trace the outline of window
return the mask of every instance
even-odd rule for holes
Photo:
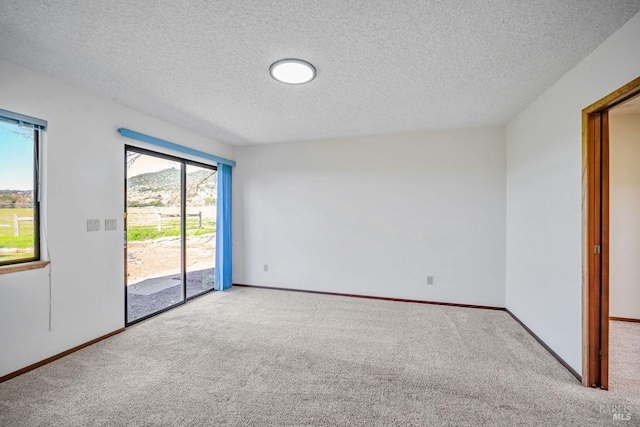
[[[39,149],[40,132],[46,127],[46,122],[6,111],[0,109],[0,265],[12,264],[40,260],[39,223]]]

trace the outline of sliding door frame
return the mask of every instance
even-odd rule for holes
[[[183,261],[184,269],[183,267],[185,292],[185,301],[188,301],[197,298],[210,292],[214,291],[214,288],[209,289],[190,296],[188,296],[187,291],[187,251],[186,226],[187,214],[187,190],[186,186],[187,166],[195,166],[200,168],[212,170],[217,172],[218,168],[215,166],[199,162],[186,159],[182,159],[184,162],[184,190],[182,196],[184,197],[183,206],[184,207],[183,214],[184,222],[183,220],[184,228],[183,232],[185,237],[184,242]],[[217,213],[216,215],[216,236],[218,231],[217,224],[218,224]],[[217,255],[217,246],[216,248],[216,257]]]
[[[187,298],[187,283],[186,279],[187,271],[187,261],[186,210],[187,189],[186,188],[186,173],[187,165],[190,165],[217,171],[217,166],[207,164],[143,148],[133,145],[125,145],[124,150],[124,261],[124,297],[125,309],[124,314],[125,326],[130,326],[134,324],[145,320],[184,304],[188,301],[206,294],[213,291],[213,287],[210,289]],[[182,300],[176,303],[152,313],[141,317],[130,322],[128,320],[128,296],[127,285],[128,281],[127,270],[128,261],[127,257],[128,247],[128,240],[127,236],[128,224],[128,220],[127,209],[128,205],[127,182],[127,152],[135,152],[141,154],[169,160],[180,163],[180,198],[181,204],[180,209],[181,231],[181,262]]]

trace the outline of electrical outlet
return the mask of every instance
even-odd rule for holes
[[[98,219],[88,219],[87,222],[87,231],[89,232],[100,231],[100,220]]]
[[[432,285],[434,284],[434,280],[433,276],[427,276],[427,285]]]
[[[105,231],[115,231],[117,228],[117,220],[115,219],[105,219]]]
[[[263,266],[264,272],[268,272],[268,264],[264,264],[264,268]]]

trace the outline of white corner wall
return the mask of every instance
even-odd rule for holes
[[[640,14],[635,16],[549,89],[507,126],[507,213],[506,306],[579,373],[582,369],[581,318],[581,110],[640,75]]]
[[[237,167],[234,172],[234,283],[410,299],[504,307],[505,211],[505,128],[494,128],[433,133],[402,134],[364,138],[242,147],[236,150]],[[427,285],[427,276],[434,276],[434,286]]]
[[[611,113],[609,122],[610,136],[610,255],[610,316],[635,319],[640,320],[640,114],[620,114]]]
[[[44,179],[46,206],[43,217],[47,222],[52,264],[52,330],[48,329],[48,269],[0,275],[0,377],[7,374],[118,329],[124,327],[124,268],[123,245],[124,171],[124,145],[135,141],[123,139],[117,132],[118,127],[125,127],[228,158],[233,156],[231,148],[83,91],[4,61],[0,61],[0,108],[44,119],[49,122],[44,158],[46,171]],[[86,233],[86,221],[90,218],[101,218],[101,232]],[[118,218],[118,232],[104,232],[104,218]]]

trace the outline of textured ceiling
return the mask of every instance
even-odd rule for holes
[[[77,0],[0,0],[0,57],[80,87],[217,140],[235,145],[344,137],[449,128],[504,125],[640,9],[640,0],[384,0],[256,0],[252,1],[122,0],[97,1]],[[271,79],[267,70],[274,60],[294,56],[314,63],[319,74],[311,84],[298,86],[284,85]]]

